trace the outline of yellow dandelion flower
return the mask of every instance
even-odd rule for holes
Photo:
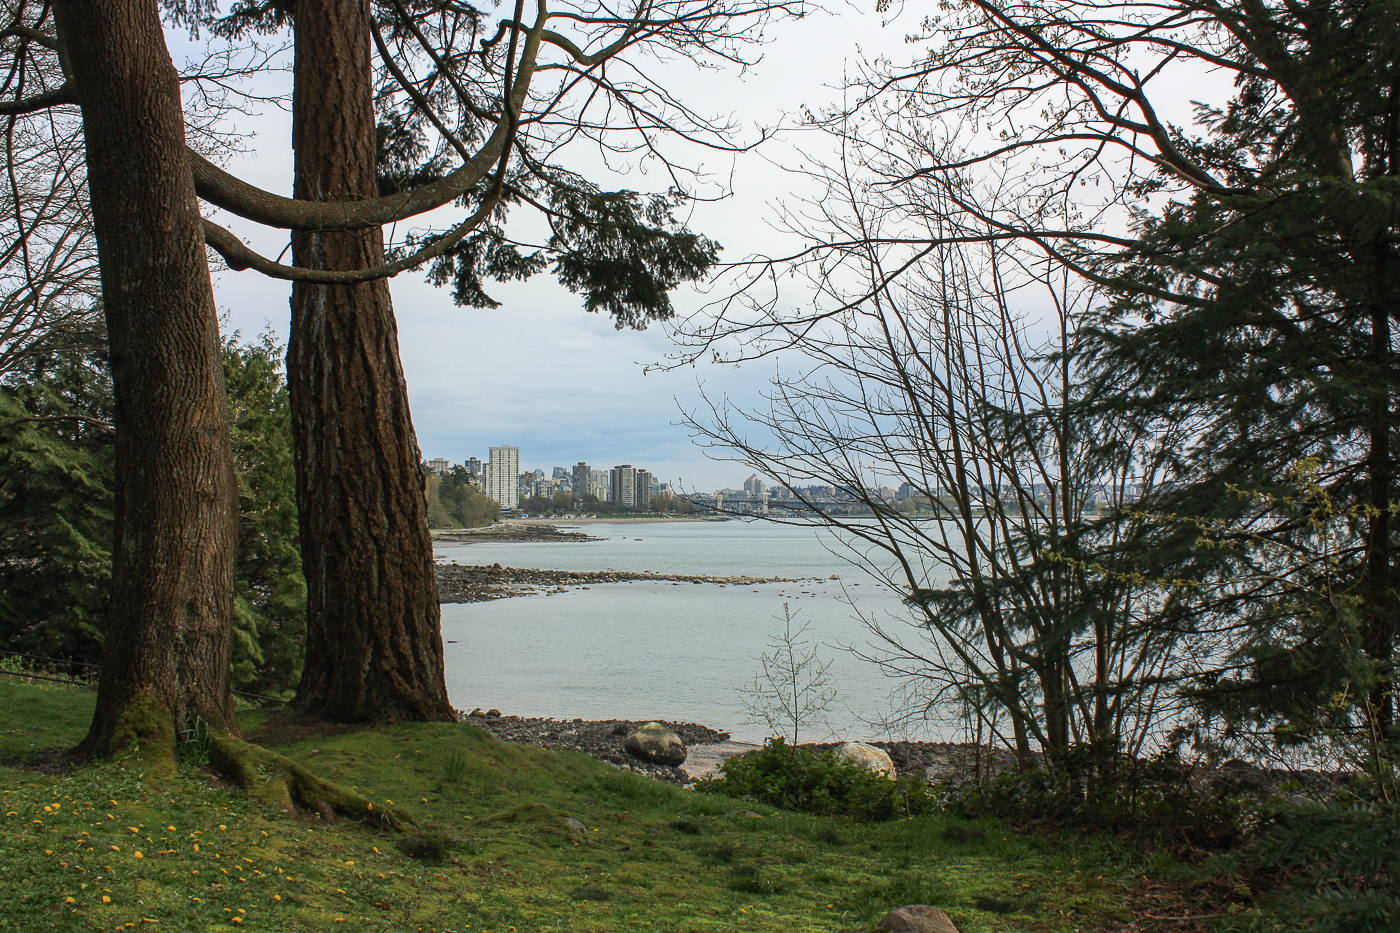
[[[144,859],[143,852],[137,851],[134,854],[134,858],[139,859]]]
[[[103,895],[101,899],[103,903],[110,903],[112,898],[108,895]]]

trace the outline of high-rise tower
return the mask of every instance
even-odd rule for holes
[[[497,502],[502,509],[515,509],[518,505],[519,457],[519,448],[511,446],[490,447],[490,460],[488,465],[486,495]]]

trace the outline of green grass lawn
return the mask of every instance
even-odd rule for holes
[[[1099,931],[1128,919],[1124,892],[1139,881],[1130,869],[1104,869],[1109,852],[1090,840],[1051,847],[992,825],[958,823],[936,816],[871,825],[814,817],[687,791],[609,768],[583,756],[502,743],[471,725],[408,724],[312,738],[277,750],[373,799],[408,809],[421,827],[417,835],[390,834],[346,819],[332,825],[270,811],[202,771],[194,748],[176,781],[157,788],[144,780],[138,763],[104,764],[55,775],[23,767],[44,747],[76,744],[86,727],[94,694],[84,690],[25,685],[0,677],[0,829],[0,930],[192,930],[345,931],[350,930],[507,931],[869,931],[889,908],[922,902],[943,908],[963,931]],[[247,714],[244,731],[255,730],[260,714]]]

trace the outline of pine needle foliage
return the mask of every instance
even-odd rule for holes
[[[109,423],[111,415],[111,387],[104,360],[84,353],[52,353],[36,359],[26,370],[12,374],[0,388],[0,642],[9,650],[92,663],[100,653],[102,614],[108,598],[111,565],[113,437]]]
[[[113,508],[112,487],[114,452],[111,385],[105,355],[90,345],[56,351],[0,384],[0,645],[9,650],[94,664],[101,662],[103,615],[110,593]],[[225,342],[224,359],[234,453],[240,492],[240,527],[234,625],[233,688],[281,696],[294,691],[300,672],[305,614],[305,584],[301,574],[287,394],[281,371],[281,349],[269,335],[245,345],[236,334]]]

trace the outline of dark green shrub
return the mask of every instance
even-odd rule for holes
[[[1254,890],[1261,892],[1254,905],[1267,917],[1274,918],[1300,933],[1363,933],[1400,929],[1400,807],[1392,803],[1334,802],[1320,804],[1282,807],[1271,813],[1261,829],[1232,860]]]
[[[752,800],[785,809],[826,815],[845,816],[860,820],[885,820],[927,812],[932,806],[932,799],[923,783],[904,780],[894,781],[837,758],[832,751],[788,746],[782,738],[768,740],[763,749],[726,761],[722,767],[724,778],[697,782],[696,789],[701,792]]]
[[[1192,769],[1169,755],[1143,760],[1087,743],[1071,746],[1046,759],[1046,766],[1005,773],[988,780],[949,791],[944,807],[952,814],[969,818],[994,817],[1014,822],[1070,826],[1112,833],[1151,837],[1166,842],[1216,848],[1233,845],[1256,809],[1243,795],[1208,792],[1192,781]]]

